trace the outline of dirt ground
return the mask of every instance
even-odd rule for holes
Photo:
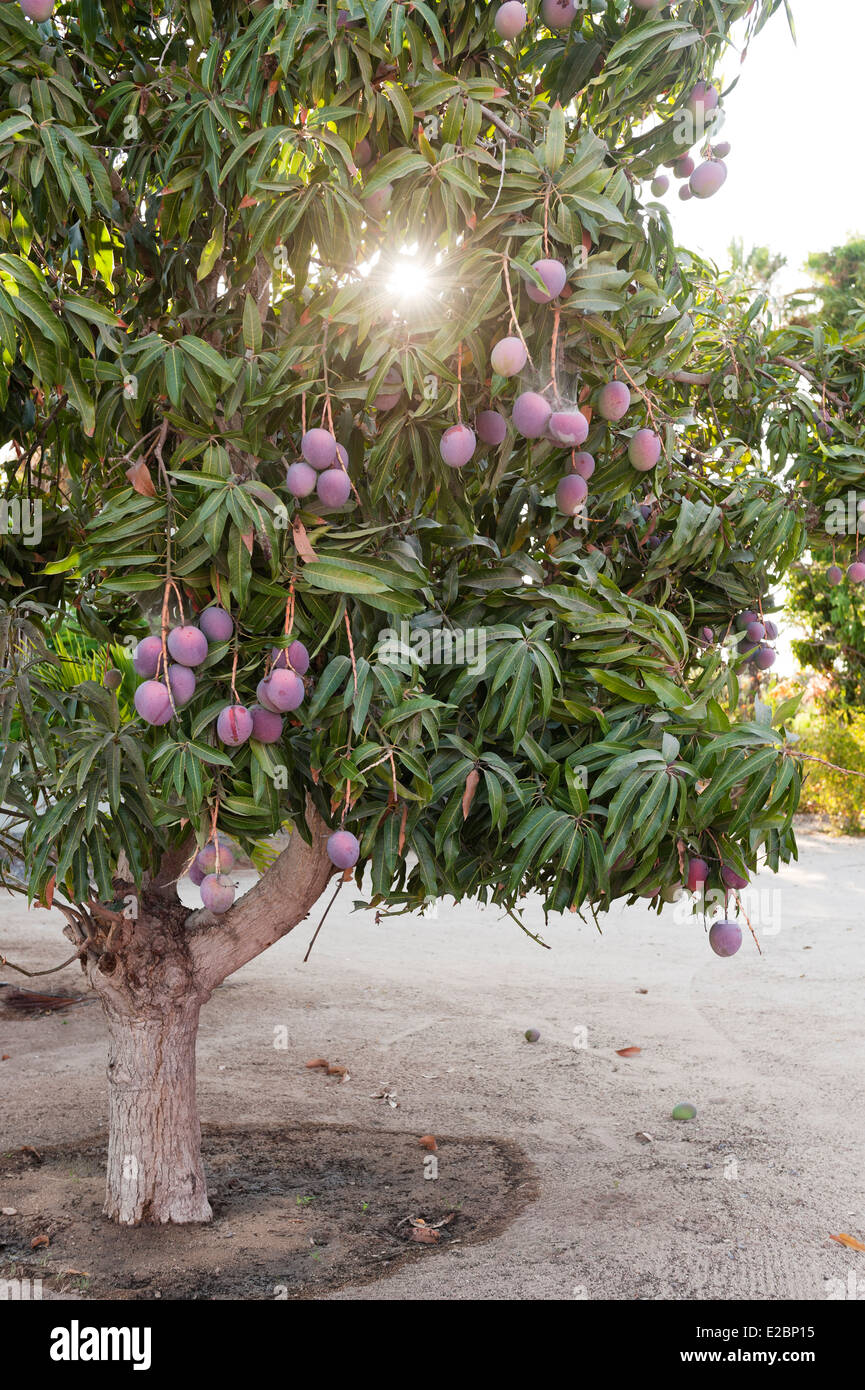
[[[15,1206],[15,1215],[0,1217],[0,1278],[40,1279],[42,1298],[213,1300],[318,1298],[325,1289],[381,1277],[412,1258],[420,1260],[442,1247],[458,1252],[466,1242],[493,1237],[535,1194],[531,1174],[516,1147],[491,1140],[438,1138],[434,1153],[400,1130],[360,1130],[352,1126],[302,1126],[290,1129],[208,1126],[203,1134],[203,1152],[214,1215],[213,1224],[170,1231],[146,1227],[130,1230],[112,1226],[101,1218],[106,1152],[104,1137],[38,1151],[33,1145],[0,1156],[4,1207]],[[435,1180],[426,1177],[424,1162],[443,1165]]]
[[[53,1015],[0,1022],[0,1207],[17,1208],[0,1230],[0,1278],[14,1270],[44,1279],[46,1296],[381,1299],[821,1299],[865,1292],[865,1255],[830,1239],[845,1232],[865,1242],[865,1051],[860,1023],[865,950],[865,841],[802,833],[800,863],[759,879],[745,905],[763,949],[761,957],[748,934],[739,955],[724,961],[710,952],[702,925],[669,906],[660,918],[642,907],[617,909],[597,929],[569,914],[545,925],[537,907],[526,918],[552,949],[542,949],[494,910],[440,904],[437,916],[385,919],[352,912],[351,887],[343,889],[306,966],[301,962],[316,922],[311,920],[220,988],[202,1013],[198,1091],[216,1219],[208,1231],[115,1232],[99,1217],[101,1152],[105,1136],[105,1036],[98,1003]],[[64,958],[59,914],[25,911],[16,899],[0,902],[0,952],[33,969]],[[24,987],[77,993],[81,978],[71,968],[44,981],[28,982],[6,970],[0,976]],[[438,1139],[437,1176],[426,1178],[420,1135]],[[419,1243],[409,1219],[445,1223],[433,1244]],[[347,1067],[346,1079],[304,1067],[313,1056]],[[696,1119],[677,1123],[670,1110],[684,1100],[697,1106]],[[40,1232],[51,1244],[27,1252]]]

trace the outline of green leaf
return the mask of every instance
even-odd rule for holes
[[[177,346],[172,346],[165,355],[165,378],[166,388],[169,398],[177,410],[182,409],[183,401],[185,369],[182,350]]]
[[[564,112],[560,103],[556,101],[550,110],[544,144],[544,164],[551,173],[555,173],[564,162],[566,133]]]
[[[406,141],[411,141],[413,126],[413,114],[412,105],[402,88],[394,82],[384,82],[381,88],[383,94],[393,107],[397,115],[403,135]]]
[[[65,383],[65,389],[81,418],[85,435],[92,438],[96,429],[96,408],[94,400],[78,376],[71,369],[66,372]]]
[[[220,377],[223,381],[234,382],[234,373],[220,355],[212,346],[194,335],[186,335],[178,340],[177,346],[190,358],[204,366],[211,374]]]
[[[199,283],[211,274],[222,253],[224,244],[224,226],[220,219],[204,247],[199,261],[196,278]]]
[[[262,327],[257,304],[252,295],[247,294],[244,305],[243,322],[243,338],[245,346],[249,352],[257,354],[261,351],[262,343]]]

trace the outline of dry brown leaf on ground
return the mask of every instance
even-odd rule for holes
[[[340,1076],[346,1078],[348,1075],[348,1069],[344,1066],[336,1064],[332,1065],[328,1064],[326,1070],[326,1074],[330,1076]]]
[[[31,1249],[35,1250],[40,1248],[47,1247],[50,1243],[50,1239],[48,1235],[43,1233],[34,1238],[31,1242]]]
[[[437,1152],[437,1146],[435,1138],[432,1134],[426,1134],[428,1135],[421,1136],[418,1142],[421,1147],[431,1152]]]
[[[409,1239],[416,1242],[430,1244],[436,1244],[441,1238],[440,1231],[425,1226],[413,1226],[409,1235]]]
[[[617,1050],[616,1055],[623,1057],[630,1057],[635,1056],[641,1053],[641,1048],[638,1046],[630,1046],[625,1048]]]
[[[456,1213],[452,1211],[448,1213],[437,1222],[428,1222],[423,1218],[415,1218],[407,1217],[399,1224],[401,1225],[407,1222],[414,1227],[436,1230],[450,1223],[455,1217]]]
[[[830,1239],[841,1244],[846,1248],[858,1251],[865,1251],[865,1244],[845,1232],[838,1235],[830,1235]]]
[[[317,1069],[315,1068],[327,1069],[329,1065],[328,1060],[321,1058],[310,1059],[305,1064],[306,1069]]]

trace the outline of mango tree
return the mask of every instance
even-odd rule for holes
[[[0,6],[0,402],[11,531],[2,541],[0,830],[5,884],[56,910],[108,1018],[110,1133],[105,1213],[123,1223],[208,1220],[194,1082],[198,1013],[216,986],[306,918],[337,872],[380,911],[411,912],[444,895],[494,903],[519,923],[526,894],[541,893],[546,913],[604,911],[615,899],[660,904],[684,882],[723,889],[792,856],[800,775],[776,720],[736,720],[737,670],[767,644],[741,640],[736,615],[766,616],[773,583],[807,543],[808,499],[791,482],[772,413],[800,394],[798,374],[764,357],[762,304],[725,291],[713,269],[677,247],[670,195],[735,197],[720,130],[725,70],[777,9],[781,0],[682,0],[681,4],[487,5],[475,3],[135,3],[77,0],[31,20],[16,3]],[[265,870],[235,903],[230,844]],[[190,912],[176,891],[187,869],[201,883],[203,907]]]

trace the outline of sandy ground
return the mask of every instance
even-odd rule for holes
[[[865,1241],[865,1055],[861,1027],[862,980],[865,973],[865,842],[803,834],[799,864],[760,879],[746,905],[764,950],[761,958],[748,936],[737,958],[715,958],[700,924],[670,906],[660,918],[641,907],[617,910],[597,929],[571,915],[544,924],[537,909],[527,918],[553,949],[543,950],[494,910],[440,905],[437,917],[375,920],[351,911],[352,887],[345,887],[306,965],[301,962],[314,926],[311,922],[230,979],[204,1010],[198,1051],[201,1120],[242,1124],[338,1123],[424,1134],[503,1137],[519,1144],[537,1169],[539,1198],[489,1243],[441,1251],[382,1280],[325,1294],[331,1299],[821,1299],[850,1286],[865,1294],[865,1257],[830,1240],[845,1231]],[[105,1124],[104,1037],[98,1005],[0,1028],[2,1043],[2,1145],[48,1145],[92,1134]],[[0,904],[0,951],[32,968],[63,958],[58,916]],[[335,1085],[302,1065],[316,1055],[349,1066],[350,1080]],[[6,971],[0,975],[26,987],[78,990],[81,976],[71,969],[36,984]],[[676,1123],[669,1112],[681,1100],[696,1104],[697,1119]],[[384,1088],[397,1095],[398,1109],[372,1096]],[[541,1030],[536,1045],[523,1040],[528,1026]],[[622,1059],[616,1051],[633,1045],[640,1055]]]

